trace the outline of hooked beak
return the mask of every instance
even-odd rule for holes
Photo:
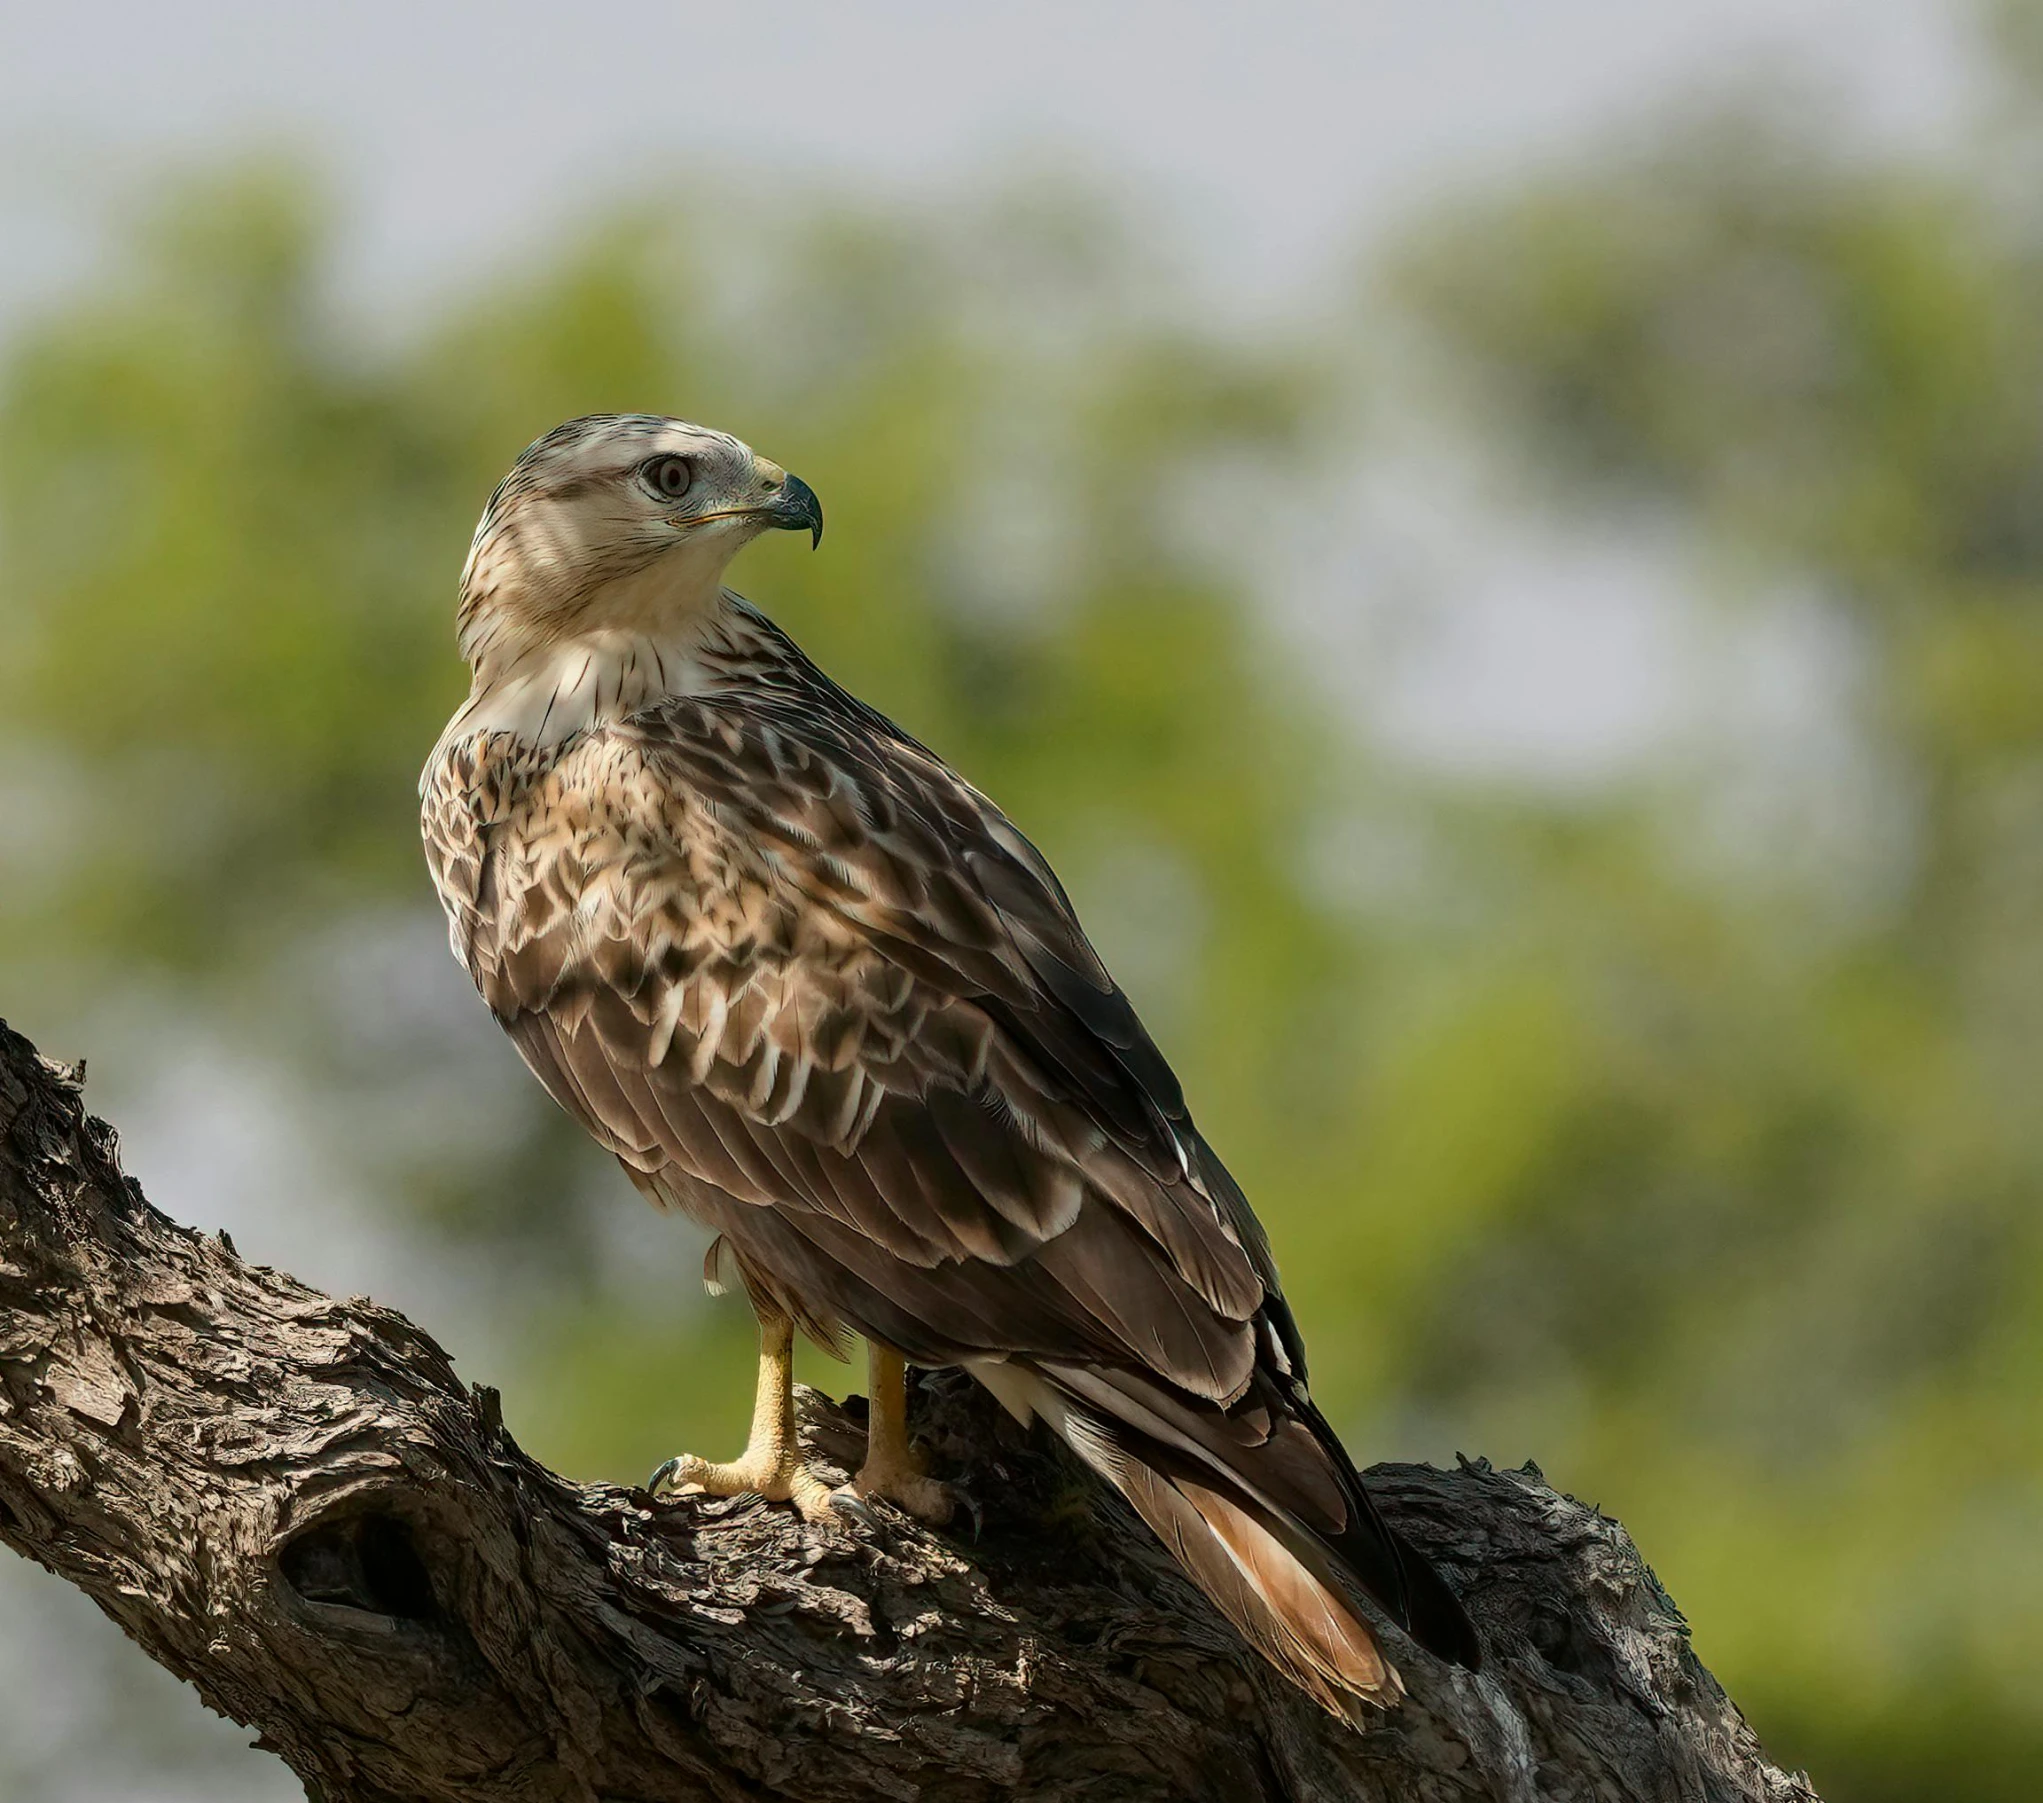
[[[790,473],[784,475],[778,490],[764,510],[774,528],[793,530],[808,529],[812,535],[812,549],[820,544],[823,533],[823,515],[820,503],[813,489],[799,478]]]

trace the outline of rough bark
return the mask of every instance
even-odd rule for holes
[[[0,1540],[78,1585],[151,1655],[286,1760],[316,1800],[566,1800],[799,1799],[803,1803],[998,1799],[1693,1799],[1815,1803],[1807,1783],[1777,1771],[1691,1649],[1682,1619],[1618,1524],[1548,1488],[1535,1471],[1381,1465],[1368,1475],[1387,1515],[1428,1553],[1466,1598],[1492,1653],[1481,1677],[1444,1667],[1392,1634],[1411,1697],[1364,1734],[1328,1719],[1247,1653],[1127,1512],[1049,1444],[1012,1426],[966,1379],[925,1376],[915,1404],[936,1457],[980,1505],[979,1527],[932,1533],[899,1516],[822,1531],[758,1501],[653,1505],[641,1491],[568,1483],[528,1458],[503,1429],[494,1392],[464,1385],[434,1341],[391,1310],[321,1295],[159,1215],[118,1168],[113,1132],[83,1111],[76,1078],[0,1025]],[[811,1435],[822,1460],[842,1464],[857,1446],[857,1406],[807,1397]]]

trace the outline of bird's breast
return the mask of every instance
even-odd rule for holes
[[[712,964],[726,971],[789,959],[816,938],[821,924],[804,916],[769,853],[669,774],[655,771],[629,742],[602,734],[548,756],[499,734],[451,747],[426,791],[425,826],[430,862],[454,931],[456,952],[480,982],[485,969],[518,960],[527,971],[517,1001],[532,1007],[571,972],[591,972],[634,1001],[673,984],[686,985]]]

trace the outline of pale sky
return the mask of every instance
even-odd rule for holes
[[[1202,247],[1226,291],[1251,303],[1284,293],[1354,238],[1468,176],[1580,141],[1602,121],[1649,116],[1673,94],[1758,79],[1803,79],[1881,136],[1936,134],[1959,92],[1956,9],[1916,0],[1309,0],[1257,6],[1178,0],[880,0],[784,0],[748,8],[627,0],[585,9],[527,0],[279,5],[272,0],[105,1],[89,9],[0,1],[0,323],[76,261],[94,200],[141,171],[256,141],[308,147],[328,165],[351,212],[348,287],[386,307],[542,235],[593,194],[746,168],[862,188],[937,190],[1025,155],[1046,156],[1123,184],[1159,209],[1159,225]]]

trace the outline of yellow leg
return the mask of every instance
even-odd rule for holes
[[[848,1487],[855,1495],[885,1497],[926,1523],[939,1524],[949,1519],[954,1508],[947,1487],[928,1478],[923,1462],[910,1443],[907,1422],[906,1367],[898,1353],[869,1342],[869,1428],[866,1460]]]
[[[657,1499],[691,1491],[721,1496],[755,1493],[770,1501],[792,1501],[807,1520],[826,1520],[832,1515],[831,1491],[801,1463],[792,1393],[792,1322],[783,1316],[760,1317],[760,1357],[754,1415],[746,1449],[736,1461],[712,1462],[688,1453],[667,1460],[650,1478],[647,1488]]]

